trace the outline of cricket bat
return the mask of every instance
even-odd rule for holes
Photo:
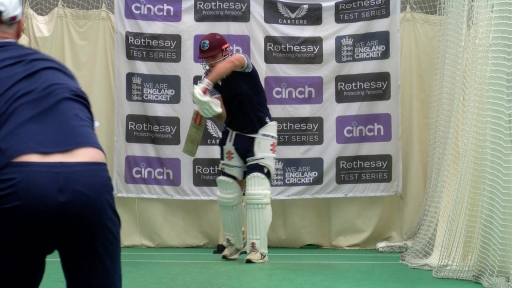
[[[182,151],[186,154],[190,156],[195,157],[198,147],[202,137],[203,132],[205,125],[205,118],[200,114],[198,110],[195,109],[193,113],[190,125]]]

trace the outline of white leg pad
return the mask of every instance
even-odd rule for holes
[[[217,200],[219,207],[225,246],[233,245],[238,249],[242,249],[244,245],[243,240],[243,226],[245,211],[242,202],[242,192],[238,183],[234,180],[228,177],[220,176],[216,179],[218,187]]]
[[[272,220],[271,195],[270,183],[266,176],[260,173],[253,173],[246,177],[246,199],[247,221],[247,250],[249,251],[255,249],[264,254],[268,254],[268,232]]]

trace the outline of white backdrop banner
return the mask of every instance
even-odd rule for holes
[[[224,124],[209,118],[196,157],[190,157],[182,152],[193,109],[192,89],[204,72],[196,56],[200,38],[211,31],[223,34],[230,44],[232,53],[246,53],[258,71],[265,89],[268,104],[274,120],[278,122],[278,138],[276,175],[271,184],[274,199],[393,195],[401,193],[400,102],[399,87],[399,33],[400,1],[380,0],[305,1],[247,0],[116,0],[115,64],[116,104],[114,179],[116,196],[179,199],[216,199],[216,179],[219,175],[220,151],[218,145]]]

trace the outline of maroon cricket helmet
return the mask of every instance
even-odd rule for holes
[[[221,52],[227,51],[229,48],[229,44],[226,40],[221,34],[215,33],[209,33],[202,37],[199,43],[199,49],[198,58],[201,59],[213,56]]]

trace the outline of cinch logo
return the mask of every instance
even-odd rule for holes
[[[171,22],[180,22],[182,18],[182,0],[125,0],[125,4],[124,8],[125,18],[130,19],[144,21]]]
[[[250,36],[246,35],[223,34],[226,40],[230,45],[231,53],[246,54],[249,58],[251,57],[250,42]],[[199,43],[201,39],[205,34],[199,34],[194,36],[194,63],[202,63],[202,60],[197,58],[199,47]]]
[[[320,37],[303,37],[281,36],[265,36],[264,41],[264,53],[265,63],[270,64],[321,64],[323,61],[323,39]]]
[[[194,0],[194,20],[197,22],[249,22],[250,18],[250,0],[220,0],[210,1]]]
[[[372,114],[350,115],[336,117],[336,142],[339,144],[361,143],[370,142],[388,142],[392,140],[391,121],[391,114],[387,113],[383,113],[381,114]]]
[[[164,104],[176,104],[180,103],[181,85],[180,80],[180,76],[174,75],[159,75],[136,73],[130,73],[132,72],[126,74],[126,99],[131,102],[153,103]]]
[[[181,36],[176,34],[163,34],[141,33],[126,31],[125,38],[126,56],[128,60],[133,60],[147,62],[160,62],[179,63],[181,60]]]
[[[267,99],[269,105],[298,105],[321,104],[323,101],[323,78],[319,76],[301,77],[271,76],[265,78],[264,82]]]
[[[335,19],[336,23],[340,24],[347,23],[353,23],[357,22],[368,21],[379,19],[390,18],[390,4],[391,0],[343,0],[335,3]]]
[[[356,62],[388,59],[390,56],[390,42],[389,38],[390,34],[389,31],[380,31],[378,32],[372,32],[361,34],[355,34],[339,36],[335,37],[335,59],[337,63]]]
[[[288,25],[305,26],[322,25],[322,5],[315,3],[299,3],[270,0],[264,0],[264,19],[265,23],[273,24]]]
[[[125,166],[124,177],[127,184],[155,185],[166,186],[181,186],[181,162],[179,158],[165,158],[141,156],[125,156]]]
[[[361,102],[378,101],[389,100],[391,96],[391,81],[389,72],[380,72],[376,73],[369,73],[345,75],[337,75],[335,78],[335,95],[337,103],[346,103]]]

